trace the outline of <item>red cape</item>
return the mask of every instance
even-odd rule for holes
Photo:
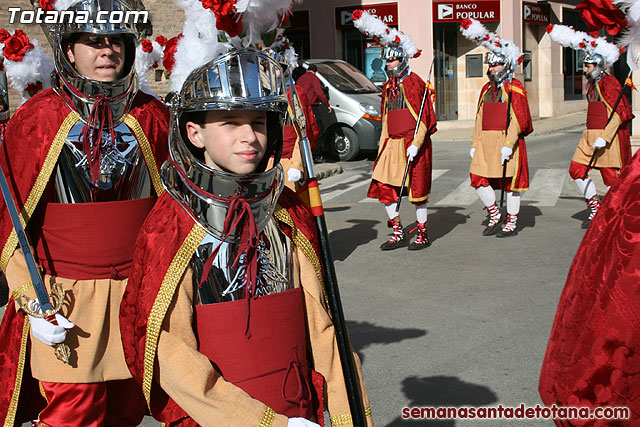
[[[0,164],[8,180],[18,209],[22,210],[37,181],[38,175],[43,169],[57,162],[57,157],[46,159],[55,138],[71,111],[60,97],[50,89],[39,93],[30,99],[18,109],[8,124],[5,135],[5,140],[0,149]],[[28,355],[20,355],[24,316],[16,313],[12,300],[10,300],[0,326],[0,359],[3,372],[0,378],[0,420],[6,419],[14,391],[16,376],[22,377],[22,389],[20,396],[17,421],[26,421],[36,418],[42,403],[36,383],[31,377],[28,368],[29,362]],[[136,119],[150,143],[157,167],[165,161],[168,155],[168,131],[169,112],[160,101],[139,91],[129,114]],[[13,228],[8,215],[4,201],[0,199],[0,241],[4,247]],[[24,374],[19,368],[20,363],[26,364]],[[7,251],[12,253],[14,248],[7,247]],[[66,124],[74,124],[74,119]]]
[[[622,122],[618,129],[617,135],[619,139],[621,162],[623,168],[629,162],[631,157],[630,133],[628,126],[634,116],[626,96],[623,95],[615,111],[619,116]],[[622,87],[617,79],[610,75],[605,75],[598,83],[599,90],[610,112],[613,109],[620,94]]]
[[[431,184],[432,160],[432,147],[430,136],[437,131],[437,122],[433,106],[429,98],[425,100],[424,109],[421,118],[421,123],[426,126],[427,132],[423,143],[415,159],[412,163],[409,181],[411,185],[412,198],[421,198],[430,194]],[[423,96],[427,87],[425,83],[415,72],[412,72],[403,79],[399,86],[403,88],[406,102],[412,111],[412,115],[416,118],[420,112]],[[383,85],[382,100],[382,113],[384,120],[388,120],[386,104],[389,93],[390,80]],[[405,150],[409,147],[414,139],[412,134],[410,138],[405,138]],[[375,169],[377,162],[377,158],[373,168]],[[386,140],[381,143],[386,145]]]
[[[311,150],[315,150],[320,131],[304,88],[298,85],[295,85],[296,91],[300,100],[301,106],[304,112],[306,123],[306,130]],[[283,142],[283,153],[290,153],[293,151],[295,143],[297,139],[297,128],[296,130],[296,139],[285,139]],[[291,94],[290,89],[287,89],[287,95],[290,103],[291,101]]]
[[[634,425],[640,424],[640,199],[640,154],[636,154],[629,165],[624,168],[615,184],[610,189],[584,237],[575,257],[559,302],[540,376],[539,391],[545,405],[555,404],[565,406],[628,406],[631,410],[631,419],[623,422],[605,421],[575,425],[611,426]]]
[[[148,320],[168,269],[196,222],[188,214],[166,191],[158,200],[148,217],[138,237],[133,267],[123,299],[120,312],[120,322],[126,361],[136,381],[142,383],[143,379]],[[291,190],[285,187],[278,201],[279,205],[287,211],[293,220],[295,229],[303,234],[312,245],[316,258],[321,259],[314,219],[310,211]],[[154,381],[151,387],[150,411],[156,420],[169,423],[188,416]],[[279,222],[279,228],[291,238],[295,230],[290,224]],[[171,299],[176,295],[169,295]]]

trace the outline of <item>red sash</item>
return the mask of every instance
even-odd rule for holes
[[[323,380],[321,375],[312,370],[307,359],[307,338],[302,287],[287,291],[252,299],[196,306],[196,326],[200,352],[209,358],[223,377],[275,411],[288,417],[301,417],[315,421],[322,412],[321,402]],[[251,336],[247,338],[247,325]]]
[[[587,121],[587,129],[604,129],[606,126],[608,118],[608,114],[606,104],[600,101],[598,102],[588,102]]]
[[[501,102],[483,102],[483,116],[482,127],[483,131],[506,131],[507,119],[507,103]]]
[[[36,255],[45,272],[50,275],[77,280],[102,279],[108,278],[121,280],[128,277],[131,268],[136,238],[141,227],[156,200],[156,196],[143,199],[108,202],[71,204],[45,203],[34,220],[33,235]]]
[[[398,138],[405,137],[408,132],[415,132],[416,122],[408,108],[395,110],[390,110],[387,117],[388,133],[390,138]]]
[[[297,134],[293,125],[284,125],[283,128],[283,145],[282,158],[290,159],[292,157],[294,148],[295,147],[295,143],[297,139]]]

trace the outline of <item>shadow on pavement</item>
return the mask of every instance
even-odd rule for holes
[[[364,360],[364,355],[360,352],[372,344],[390,344],[399,342],[408,339],[418,338],[426,335],[427,331],[422,329],[412,328],[407,328],[401,329],[375,325],[369,322],[362,322],[348,321],[347,325],[352,346],[362,361]]]
[[[456,377],[448,376],[418,377],[412,376],[403,380],[403,392],[409,401],[408,407],[457,407],[466,406],[477,407],[490,405],[497,402],[497,396],[492,390],[485,386],[462,381]],[[409,425],[448,427],[455,427],[455,420],[416,420],[412,422],[408,420],[403,420],[400,415],[387,427],[405,427]],[[398,414],[403,410],[398,407]]]
[[[429,238],[432,243],[450,233],[459,225],[465,224],[470,216],[459,213],[457,211],[466,209],[461,207],[428,207],[429,211],[427,223],[427,230]],[[418,232],[415,229],[417,222],[415,221],[405,228],[406,232],[412,237]],[[412,234],[408,232],[413,231]]]
[[[539,208],[535,206],[531,206],[523,204],[521,207],[520,212],[518,216],[517,230],[520,231],[525,228],[531,228],[535,227],[536,221],[536,217],[543,215]]]
[[[377,232],[373,227],[380,222],[376,220],[365,220],[353,219],[345,222],[356,224],[350,228],[335,230],[330,233],[329,238],[331,245],[334,261],[344,261],[357,247],[368,243],[377,238]]]

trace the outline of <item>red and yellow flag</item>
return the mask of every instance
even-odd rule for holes
[[[436,92],[434,87],[431,81],[429,80],[427,80],[426,85],[426,89],[429,93],[430,101],[433,103],[431,104],[435,104],[436,98]]]
[[[637,89],[634,84],[632,79],[629,75],[625,81],[625,85],[633,89],[633,90],[637,90]]]
[[[306,180],[305,184],[299,188],[296,192],[297,194],[302,200],[311,210],[314,216],[320,216],[324,215],[323,207],[317,180],[316,178]]]

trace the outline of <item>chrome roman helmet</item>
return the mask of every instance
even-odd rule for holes
[[[170,160],[163,165],[161,172],[163,183],[169,192],[195,219],[204,224],[213,235],[221,240],[225,217],[231,198],[241,197],[249,202],[258,228],[261,232],[268,222],[284,183],[284,173],[279,163],[283,144],[282,127],[288,104],[283,71],[278,61],[263,51],[251,48],[230,51],[190,73],[179,92],[169,94],[166,101],[171,111],[169,142]],[[185,124],[196,115],[214,110],[261,110],[267,112],[267,150],[255,173],[243,175],[213,169],[204,163],[202,152],[191,144],[185,132]],[[267,169],[268,161],[273,155],[275,166]],[[228,236],[227,241],[237,241],[240,236]]]
[[[487,75],[490,81],[494,83],[499,86],[503,84],[505,81],[510,80],[515,70],[515,67],[512,61],[509,61],[505,55],[499,53],[491,52],[487,52],[485,56],[485,64],[502,64],[504,65],[503,69],[499,72],[495,74],[491,74],[489,70],[487,70]]]
[[[87,121],[97,97],[105,97],[111,107],[114,124],[120,121],[129,110],[138,89],[135,68],[135,56],[136,44],[141,38],[151,34],[151,23],[135,23],[144,18],[138,15],[138,11],[144,11],[144,6],[140,0],[76,0],[65,12],[72,12],[74,16],[85,16],[87,23],[77,23],[70,19],[62,19],[56,24],[42,24],[53,49],[54,61],[54,72],[52,76],[52,87],[58,92],[65,90],[73,104],[69,106],[79,113],[83,120]],[[67,58],[66,49],[67,45],[74,42],[81,33],[104,35],[121,35],[124,43],[125,55],[122,75],[117,80],[110,82],[97,81],[81,75]],[[109,18],[114,16],[120,17],[121,23]],[[39,0],[32,0],[35,6]]]
[[[381,49],[381,59],[387,61],[395,59],[399,59],[400,61],[399,65],[394,68],[390,70],[385,69],[386,73],[389,78],[393,77],[397,77],[401,75],[408,67],[408,57],[402,46],[398,44],[394,43],[393,44],[386,46]]]
[[[594,81],[599,81],[604,75],[607,67],[607,63],[605,59],[601,54],[595,53],[589,53],[587,52],[584,59],[584,64],[591,64],[595,65],[594,69],[586,75],[589,80]]]

